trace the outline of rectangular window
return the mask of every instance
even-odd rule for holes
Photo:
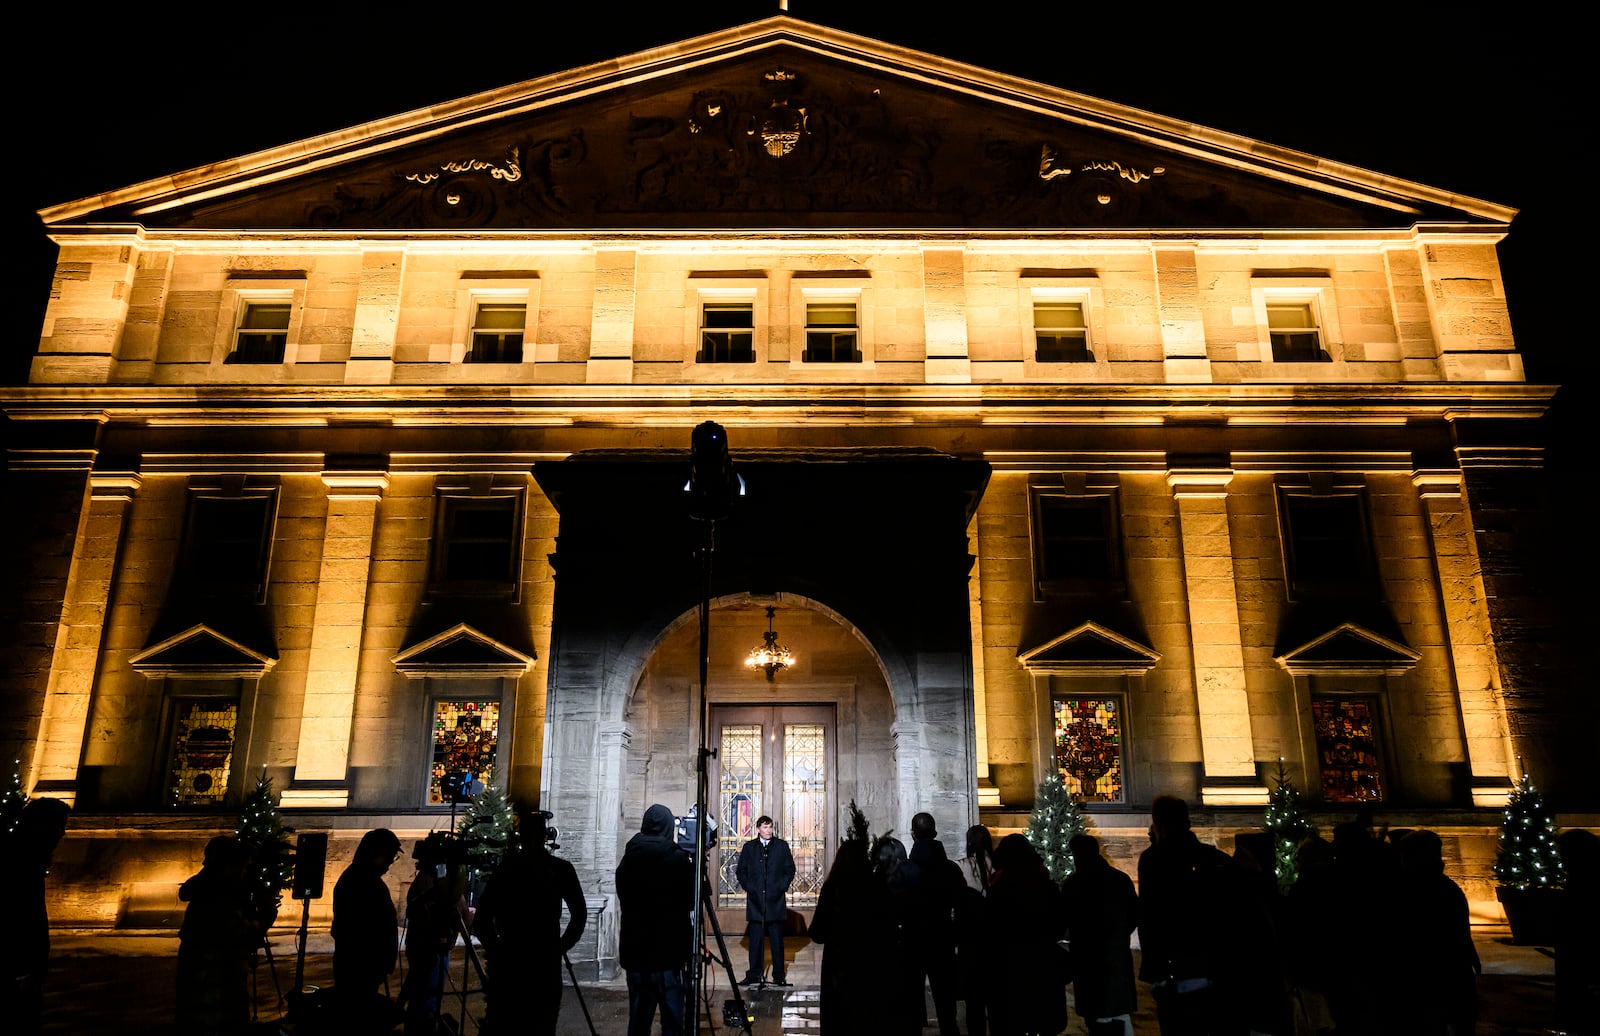
[[[1381,801],[1384,796],[1380,766],[1375,702],[1371,699],[1341,698],[1313,698],[1311,705],[1320,772],[1320,793],[1323,801],[1343,803]]]
[[[1318,362],[1330,360],[1322,347],[1320,328],[1314,303],[1309,300],[1269,300],[1266,307],[1273,362]]]
[[[471,363],[522,363],[527,311],[526,302],[478,302],[475,308],[468,352],[464,361]]]
[[[433,578],[436,589],[449,593],[486,594],[514,593],[520,565],[520,496],[506,494],[483,496],[441,494],[438,500],[438,513],[434,546]]]
[[[226,359],[226,363],[274,364],[283,363],[293,303],[287,301],[244,301],[240,311],[235,333],[234,349]]]
[[[431,805],[449,804],[445,789],[446,782],[466,781],[486,785],[492,782],[497,754],[501,703],[497,699],[440,699],[434,703],[431,735],[432,745],[427,803]]]
[[[178,698],[173,701],[173,721],[168,779],[168,804],[177,807],[215,806],[221,804],[227,789],[238,711],[236,701],[213,698]]]
[[[1123,586],[1119,524],[1114,494],[1073,496],[1056,493],[1034,493],[1033,498],[1035,572],[1039,594],[1104,592],[1119,589]]]
[[[180,571],[181,578],[188,589],[208,594],[263,599],[267,583],[277,498],[275,491],[222,495],[196,491],[190,495]]]
[[[856,300],[831,300],[806,303],[806,316],[804,362],[815,363],[861,363]]]
[[[741,363],[754,361],[754,303],[739,301],[704,301],[701,307],[701,348],[695,359],[702,363]]]
[[[1073,796],[1081,802],[1120,803],[1125,801],[1123,746],[1123,707],[1121,697],[1065,697],[1052,699],[1056,767]]]
[[[1315,596],[1360,596],[1374,590],[1374,573],[1363,498],[1359,493],[1318,494],[1282,492],[1280,496],[1284,529],[1286,573],[1290,588],[1296,597]]]
[[[1089,347],[1088,329],[1082,302],[1076,301],[1034,301],[1034,322],[1037,362],[1092,362],[1094,357]]]

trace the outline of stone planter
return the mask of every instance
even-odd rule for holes
[[[1517,945],[1553,945],[1562,896],[1560,890],[1548,888],[1519,889],[1502,886],[1496,889],[1497,897],[1503,908],[1511,929],[1513,943]]]

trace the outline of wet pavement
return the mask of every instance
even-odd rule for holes
[[[165,1036],[171,1032],[178,941],[172,932],[57,932],[53,936],[52,968],[46,992],[44,1032],[54,1034],[140,1036]],[[1506,928],[1489,926],[1473,930],[1485,972],[1480,984],[1479,1036],[1546,1036],[1554,1031],[1553,959],[1538,947],[1511,946]],[[820,948],[802,938],[787,940],[789,988],[765,987],[746,991],[755,1036],[819,1032],[817,979]],[[605,1036],[625,1033],[627,1010],[624,977],[605,974],[592,962],[574,963],[582,1003],[569,983],[563,993],[559,1029],[560,1036],[589,1036],[584,1011],[586,1007],[595,1033]],[[294,1027],[277,1024],[286,1014],[284,995],[294,988],[297,959],[295,931],[276,928],[270,936],[271,962],[263,954],[255,971],[255,1001],[261,1034],[292,1033]],[[471,977],[464,1010],[460,993],[464,972],[470,969],[459,946],[454,956],[444,1014],[466,1019],[464,1033],[475,1034],[484,1003],[476,977]],[[331,940],[326,930],[310,932],[303,967],[302,986],[325,986],[331,983]],[[702,1031],[736,1032],[723,1024],[722,1003],[731,997],[727,972],[719,965],[706,982],[711,1011],[702,1011]],[[1134,1015],[1135,1032],[1153,1034],[1158,1031],[1147,989],[1140,987],[1141,1010]],[[1079,1036],[1087,1031],[1075,1013],[1066,1032]],[[744,960],[743,946],[729,944],[737,968]],[[400,975],[397,971],[392,989],[398,992]]]

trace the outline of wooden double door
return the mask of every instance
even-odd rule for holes
[[[715,753],[710,761],[709,774],[719,826],[715,853],[717,905],[724,909],[744,906],[744,896],[734,876],[741,847],[756,835],[756,820],[764,814],[774,818],[776,834],[790,844],[797,870],[788,895],[788,906],[805,911],[813,907],[831,861],[837,803],[834,706],[796,704],[767,706],[729,705],[711,707],[709,739]]]

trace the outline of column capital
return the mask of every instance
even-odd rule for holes
[[[1463,476],[1459,470],[1445,469],[1420,469],[1412,473],[1412,481],[1422,499],[1458,499],[1462,496]]]
[[[380,499],[389,484],[388,472],[376,471],[324,471],[321,477],[330,497],[337,497],[343,499]]]
[[[141,486],[141,476],[135,472],[95,472],[90,475],[91,489],[91,498],[95,500],[113,500],[130,501]]]
[[[1235,474],[1231,469],[1175,469],[1167,472],[1167,481],[1175,497],[1225,497],[1227,488]]]

